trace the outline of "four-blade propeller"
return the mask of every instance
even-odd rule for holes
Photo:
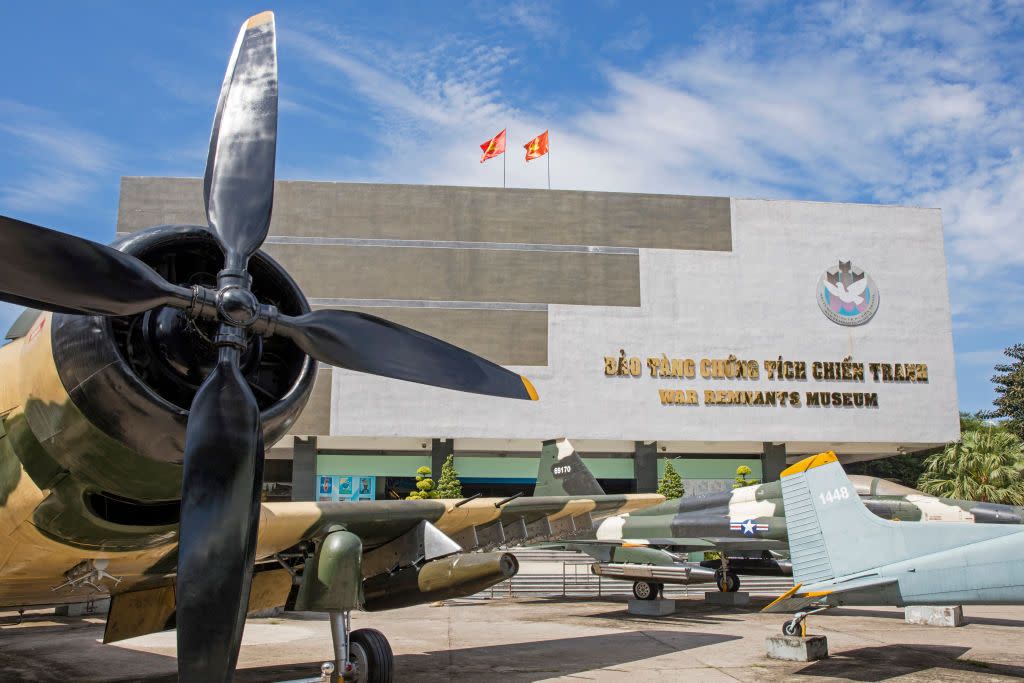
[[[218,321],[218,360],[193,399],[186,428],[177,581],[178,672],[182,681],[230,680],[237,660],[253,570],[264,454],[263,433],[258,404],[238,364],[253,335],[283,335],[314,359],[339,367],[435,386],[502,397],[537,400],[537,394],[527,379],[449,343],[373,316],[348,311],[322,310],[295,317],[280,314],[274,306],[260,303],[252,293],[248,263],[268,235],[273,199],[278,103],[276,40],[273,13],[265,12],[249,19],[241,28],[226,73],[214,120],[203,189],[210,229],[224,256],[224,268],[218,273],[216,289],[173,284],[137,258],[100,244],[0,215],[0,250],[7,266],[0,270],[0,300],[54,312],[109,316],[135,315],[164,305],[181,309],[194,319]]]

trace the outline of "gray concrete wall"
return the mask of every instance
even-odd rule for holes
[[[265,250],[288,270],[309,298],[345,297],[407,300],[585,304],[627,306],[640,306],[639,258],[637,254],[600,254],[447,248],[383,247],[289,244],[267,244]]]
[[[831,449],[880,454],[929,447],[958,438],[957,395],[941,213],[932,209],[785,201],[733,200],[733,251],[725,252],[661,249],[640,249],[641,306],[637,307],[550,304],[548,365],[517,368],[534,382],[540,402],[505,401],[336,371],[334,383],[348,389],[332,393],[332,435],[340,436],[443,434],[470,439],[543,439],[562,434],[572,439],[643,440],[668,445],[696,443],[712,452],[719,442],[751,444],[733,453],[761,452],[762,442],[785,443],[788,456]],[[873,279],[881,304],[871,321],[856,327],[839,326],[819,309],[818,296],[825,270],[849,259]],[[664,356],[675,359],[737,359],[756,362],[761,371],[757,378],[652,377],[646,360]],[[927,364],[928,380],[903,383],[873,379],[867,365],[879,363]],[[793,395],[794,402],[722,405],[707,401],[705,392],[729,391]],[[860,380],[810,377],[812,361],[841,362],[845,357],[862,364],[867,375]],[[856,407],[812,405],[805,397],[811,392],[874,396],[875,403]],[[640,377],[607,376],[604,357],[618,357],[619,349],[640,360]],[[807,378],[772,378],[765,362],[781,359],[806,363]],[[700,399],[696,405],[664,404],[658,390],[691,390]]]
[[[332,381],[330,368],[321,368],[317,374],[312,392],[304,410],[289,431],[290,434],[303,435],[324,435],[329,433]]]
[[[412,328],[444,340],[504,365],[542,366],[547,364],[548,313],[545,306],[538,310],[426,308],[349,306],[345,309],[371,314]]]
[[[727,251],[732,248],[729,198],[571,191],[290,181],[278,181],[275,185],[275,199],[271,235],[378,238],[565,245],[582,245]],[[122,183],[117,230],[127,232],[162,223],[206,224],[202,200],[202,182],[197,178],[124,177]]]
[[[505,365],[545,366],[548,362],[549,304],[640,307],[640,248],[728,251],[732,244],[729,200],[725,198],[483,188],[280,181],[276,184],[274,214],[265,250],[290,271],[315,308],[330,307],[366,312],[421,330]],[[206,224],[200,178],[123,177],[117,232],[126,233],[158,224]],[[321,369],[306,410],[290,431],[294,434],[329,434],[331,371]]]

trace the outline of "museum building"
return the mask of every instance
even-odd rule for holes
[[[743,463],[759,478],[774,479],[785,465],[812,453],[833,449],[845,463],[934,449],[960,436],[951,319],[940,210],[905,207],[664,195],[490,188],[278,181],[270,233],[263,249],[290,271],[315,308],[343,308],[371,313],[440,337],[528,376],[541,400],[526,402],[459,393],[321,366],[309,403],[288,436],[269,450],[265,488],[269,497],[302,500],[381,498],[405,493],[418,466],[434,467],[452,453],[466,493],[507,494],[531,490],[542,440],[567,435],[608,491],[652,491],[668,459],[686,479],[688,494],[725,488]],[[206,224],[201,179],[123,177],[117,231],[123,234],[159,224]]]

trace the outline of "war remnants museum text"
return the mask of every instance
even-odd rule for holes
[[[623,348],[617,356],[604,356],[604,372],[607,377],[643,377],[645,366],[649,377],[657,379],[696,379],[698,373],[702,379],[719,380],[740,380],[864,382],[869,378],[874,382],[928,383],[928,368],[924,363],[855,362],[848,358],[841,361],[796,361],[779,358],[760,361],[739,359],[734,354],[724,358],[669,358],[667,354],[647,357],[628,356]],[[701,405],[699,393],[703,393],[703,405],[737,405],[783,407],[788,406],[878,408],[878,392],[815,391],[726,389],[696,389],[658,388],[661,405]]]

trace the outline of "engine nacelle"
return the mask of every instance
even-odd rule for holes
[[[25,404],[5,418],[5,427],[29,475],[40,489],[52,491],[35,513],[34,524],[60,538],[74,542],[86,529],[67,527],[66,521],[76,517],[78,528],[93,522],[111,527],[95,537],[106,537],[112,549],[118,547],[119,527],[153,527],[153,543],[167,540],[166,528],[176,525],[186,422],[191,401],[216,359],[216,322],[192,321],[180,310],[162,307],[137,315],[111,318],[66,314],[41,314],[23,336],[17,383]],[[260,405],[265,444],[268,448],[285,434],[301,412],[311,392],[317,363],[283,337],[250,337],[241,368]],[[196,226],[162,226],[131,234],[113,246],[144,261],[172,283],[213,285],[224,258],[207,229]],[[283,268],[261,251],[251,258],[252,291],[262,303],[271,304],[290,316],[310,311],[301,290]]]

